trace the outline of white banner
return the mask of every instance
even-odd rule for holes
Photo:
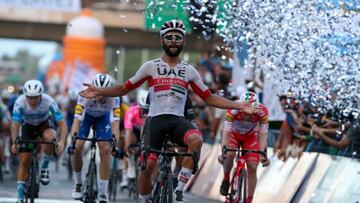
[[[19,8],[40,9],[55,10],[59,11],[76,12],[82,11],[81,10],[81,0],[0,0],[0,8]]]

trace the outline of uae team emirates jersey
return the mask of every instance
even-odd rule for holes
[[[160,58],[153,60],[144,63],[133,77],[126,81],[125,85],[128,90],[134,89],[146,81],[148,81],[150,97],[150,104],[148,116],[155,116],[163,114],[169,114],[181,116],[184,116],[184,109],[187,96],[187,91],[189,84],[196,94],[198,94],[204,101],[211,94],[207,86],[204,85],[197,70],[192,66],[186,62],[182,61],[172,68]]]

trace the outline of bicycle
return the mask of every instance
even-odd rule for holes
[[[237,152],[236,157],[237,163],[232,177],[230,181],[230,191],[227,197],[226,198],[225,203],[246,203],[247,191],[247,171],[245,165],[245,159],[244,155],[247,153],[256,153],[260,154],[265,157],[266,160],[267,158],[267,152],[266,150],[262,151],[256,150],[240,149],[240,147],[236,148],[228,148],[225,146],[223,146],[222,153],[223,158],[225,159],[225,154],[229,151]]]
[[[195,174],[198,169],[197,162],[198,164],[198,156],[196,152],[192,153],[187,153],[171,151],[167,151],[170,147],[167,141],[162,150],[158,150],[147,147],[144,152],[144,160],[141,167],[142,170],[145,170],[147,163],[147,158],[150,153],[156,153],[162,156],[160,163],[160,168],[157,175],[151,194],[151,203],[172,203],[172,196],[174,188],[173,185],[174,185],[173,180],[173,176],[171,168],[172,158],[179,156],[187,156],[192,157],[195,164],[192,173]],[[173,147],[175,146],[170,146]]]
[[[138,163],[138,159],[140,155],[140,151],[139,150],[140,146],[137,144],[130,144],[128,147],[128,152],[132,152],[129,156],[129,166],[128,171],[129,169],[130,171],[130,165],[135,168],[131,170],[134,170],[135,174],[131,174],[134,175],[134,176],[128,177],[128,196],[129,198],[133,197],[134,200],[138,201],[138,197],[137,184],[139,167]]]
[[[38,156],[37,157],[38,144],[49,144],[53,145],[53,155],[55,155],[55,149],[57,145],[56,139],[54,137],[53,141],[49,142],[45,141],[29,140],[20,140],[18,136],[15,142],[17,145],[20,144],[30,144],[32,149],[31,163],[29,168],[28,170],[28,174],[25,187],[25,201],[26,203],[29,201],[30,203],[34,203],[34,199],[38,197],[39,193],[40,184],[38,183],[40,182]]]
[[[68,148],[68,152],[70,155],[74,153],[76,140],[79,140],[90,141],[91,143],[90,151],[91,155],[90,161],[87,173],[86,174],[86,179],[85,184],[84,184],[82,189],[83,197],[82,201],[86,203],[95,203],[97,198],[98,192],[97,177],[96,156],[96,143],[99,142],[111,142],[112,144],[112,155],[116,158],[117,158],[121,157],[121,153],[117,146],[116,147],[117,142],[115,137],[116,136],[112,135],[112,139],[97,139],[96,136],[96,132],[94,126],[93,129],[93,137],[89,138],[82,138],[78,137],[76,133],[73,135],[71,144]]]
[[[116,201],[117,192],[117,188],[118,182],[121,182],[122,178],[121,174],[121,170],[119,169],[118,168],[118,160],[115,158],[113,158],[112,161],[111,174],[110,172],[109,187],[108,185],[109,191],[109,199],[112,199],[112,201]]]

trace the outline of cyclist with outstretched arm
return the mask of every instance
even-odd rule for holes
[[[242,103],[231,101],[211,93],[207,86],[202,82],[199,74],[195,68],[181,59],[179,56],[185,42],[185,27],[181,21],[173,20],[164,23],[160,32],[160,42],[165,52],[161,58],[156,59],[145,62],[139,69],[136,74],[123,84],[117,85],[107,88],[99,88],[90,84],[85,84],[88,88],[80,92],[81,96],[89,98],[101,95],[106,96],[121,96],[138,87],[146,81],[149,83],[150,102],[149,113],[146,120],[141,144],[143,149],[150,147],[160,151],[166,134],[169,134],[173,141],[181,146],[188,146],[188,153],[194,153],[200,154],[202,143],[202,135],[194,126],[183,117],[188,88],[189,86],[209,105],[221,108],[225,108],[240,109],[249,113],[253,113],[259,110],[251,106],[249,101]],[[145,203],[150,201],[151,197],[151,175],[156,163],[157,156],[150,154],[148,160],[146,169],[140,172],[139,177],[139,192],[140,202]],[[195,163],[191,157],[184,157],[181,171],[178,178],[179,182],[174,191],[174,202],[183,202],[182,194],[185,185],[191,176],[191,173]]]
[[[99,95],[93,99],[88,99],[81,97],[79,97],[75,110],[75,114],[71,132],[72,135],[77,134],[78,137],[82,138],[86,138],[88,137],[91,125],[95,127],[96,134],[96,138],[104,140],[108,139],[112,140],[112,134],[114,134],[116,138],[119,138],[119,129],[120,111],[119,106],[120,102],[118,97],[108,97]],[[111,155],[111,144],[108,142],[98,142],[100,154],[100,167],[99,194],[98,199],[99,203],[108,203],[108,191],[107,193],[109,178],[109,173],[110,171],[109,166]],[[82,199],[82,172],[81,174],[83,158],[82,153],[85,141],[81,140],[76,140],[74,153],[71,157],[71,161],[74,173],[74,188],[72,192],[73,199]],[[114,81],[108,74],[96,74],[91,83],[96,87],[108,87],[113,85]]]
[[[252,101],[254,105],[259,107],[261,111],[251,114],[243,112],[236,109],[228,109],[227,111],[223,129],[222,146],[226,146],[228,148],[237,148],[240,143],[243,149],[264,151],[267,147],[268,119],[268,110],[264,105],[259,103],[257,96],[254,92],[247,91],[241,95],[239,101],[237,102]],[[246,203],[251,203],[255,189],[257,180],[256,172],[259,161],[265,166],[269,166],[269,160],[256,153],[249,153],[245,155],[247,171],[248,171],[248,195]],[[220,189],[220,194],[226,196],[228,194],[230,179],[230,174],[234,162],[235,152],[227,152],[224,161],[221,154],[219,157],[219,162],[223,164],[224,172],[224,177]]]
[[[29,80],[24,85],[23,91],[24,95],[19,96],[16,100],[14,106],[12,118],[11,136],[13,144],[11,148],[12,152],[16,153],[18,148],[19,154],[19,167],[17,177],[18,203],[23,203],[25,194],[25,183],[27,175],[27,171],[31,160],[31,144],[21,144],[21,146],[16,146],[16,141],[21,128],[21,139],[25,141],[28,140],[33,140],[40,136],[44,141],[51,142],[56,136],[55,125],[53,121],[57,122],[60,129],[60,138],[57,145],[56,153],[60,154],[63,150],[67,133],[67,127],[62,114],[55,100],[50,96],[44,93],[44,88],[42,83],[37,80]],[[53,157],[52,156],[53,151],[52,146],[48,145],[44,146],[44,154],[45,152],[43,163],[41,169],[41,175],[40,180],[43,185],[47,185],[50,181],[48,168],[49,162]],[[53,118],[49,117],[51,112]]]

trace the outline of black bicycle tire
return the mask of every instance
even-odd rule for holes
[[[237,187],[238,184],[235,184],[239,182],[238,177],[237,178],[236,174],[234,174],[231,180],[232,180],[230,187],[230,191],[228,195],[229,197],[229,203],[235,203],[234,196],[236,193],[238,188]]]
[[[94,182],[96,178],[96,168],[94,163],[92,162],[90,162],[89,170],[88,175],[89,173],[88,178],[89,183],[88,188],[88,192],[87,190],[88,195],[88,199],[89,203],[91,203],[95,202],[95,194],[94,189],[95,187]]]
[[[240,193],[242,197],[242,203],[246,203],[247,189],[247,173],[245,169],[241,169],[240,174],[240,178],[238,184],[238,191],[242,192]],[[239,195],[239,200],[238,202],[240,203],[240,197]]]
[[[161,187],[160,183],[156,182],[154,185],[152,195],[152,199],[151,197],[152,201],[150,202],[156,203],[154,202],[159,203],[160,201]]]
[[[30,184],[31,188],[30,197],[30,203],[34,203],[34,200],[36,196],[36,173],[38,173],[37,168],[37,162],[33,160],[32,161],[31,165],[32,171],[31,169]]]
[[[30,201],[31,197],[30,198],[33,188],[32,189],[31,184],[32,168],[32,162],[28,170],[28,176],[27,178],[25,188],[26,186],[25,193],[25,202],[28,203]]]
[[[171,171],[168,175],[167,182],[166,180],[167,186],[166,190],[167,195],[167,199],[169,199],[164,203],[172,203],[173,187],[173,177]]]
[[[116,201],[117,193],[117,188],[119,175],[119,171],[117,170],[115,170],[114,174],[115,172],[113,186],[113,201]]]

